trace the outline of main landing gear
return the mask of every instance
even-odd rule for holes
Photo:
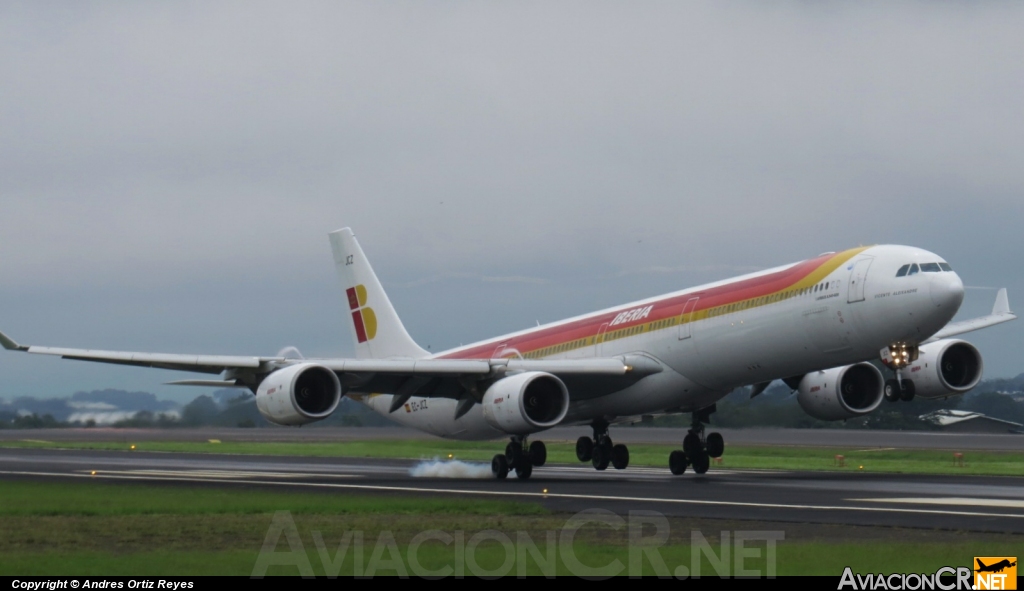
[[[698,474],[703,474],[707,472],[710,466],[710,459],[721,457],[724,452],[724,438],[718,432],[713,432],[704,436],[704,423],[709,422],[709,415],[716,410],[714,406],[693,413],[692,425],[683,441],[683,449],[674,451],[669,455],[669,463],[670,471],[675,475],[682,475],[689,466]]]
[[[514,470],[518,479],[527,479],[531,477],[533,467],[542,467],[546,462],[547,453],[545,444],[539,440],[528,443],[526,436],[512,436],[510,443],[507,444],[504,454],[499,454],[494,456],[491,463],[491,469],[497,480],[505,479],[510,471]]]
[[[913,380],[903,378],[902,370],[919,357],[919,350],[917,346],[902,342],[898,342],[891,345],[880,352],[881,359],[884,364],[895,372],[895,379],[890,379],[885,382],[884,393],[886,400],[892,402],[913,400],[916,390]]]
[[[578,438],[576,445],[576,455],[579,461],[583,462],[590,461],[596,470],[603,471],[611,464],[615,469],[620,470],[627,469],[629,462],[629,450],[624,444],[613,444],[608,432],[608,422],[596,422],[592,425],[594,434],[593,439],[585,436]]]

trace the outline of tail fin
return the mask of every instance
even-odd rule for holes
[[[426,357],[430,354],[415,343],[405,329],[350,228],[343,228],[329,234],[337,272],[346,293],[345,311],[350,318],[357,358],[388,358],[392,357],[419,358]]]

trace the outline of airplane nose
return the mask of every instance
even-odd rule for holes
[[[952,272],[945,272],[930,276],[930,295],[932,300],[936,307],[958,310],[964,298],[964,289],[962,281],[956,273]]]

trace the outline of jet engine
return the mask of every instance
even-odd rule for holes
[[[868,363],[860,363],[852,365],[806,374],[799,384],[797,400],[805,412],[815,418],[822,420],[840,420],[860,416],[874,411],[882,402],[884,393],[884,379],[879,369]]]
[[[500,379],[487,389],[482,400],[482,411],[487,422],[492,426],[509,434],[524,435],[548,429],[558,424],[567,414],[569,403],[568,390],[563,382],[555,376],[545,372],[531,371],[516,374]]]
[[[983,370],[983,363],[981,354],[975,347],[966,341],[951,339],[946,339],[920,346],[918,359],[904,371],[904,377],[913,379],[916,397],[937,398],[965,393],[975,387],[981,379]]]
[[[256,393],[257,408],[264,417],[271,422],[281,425],[302,425],[326,418],[335,410],[340,402],[342,390],[339,380],[335,373],[328,368],[312,363],[300,363],[277,370],[265,378],[259,386]]]

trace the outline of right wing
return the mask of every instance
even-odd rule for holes
[[[994,306],[990,315],[948,324],[942,329],[923,343],[924,344],[978,330],[1014,320],[1018,317],[1010,311],[1008,301],[1007,288],[998,290]]]

